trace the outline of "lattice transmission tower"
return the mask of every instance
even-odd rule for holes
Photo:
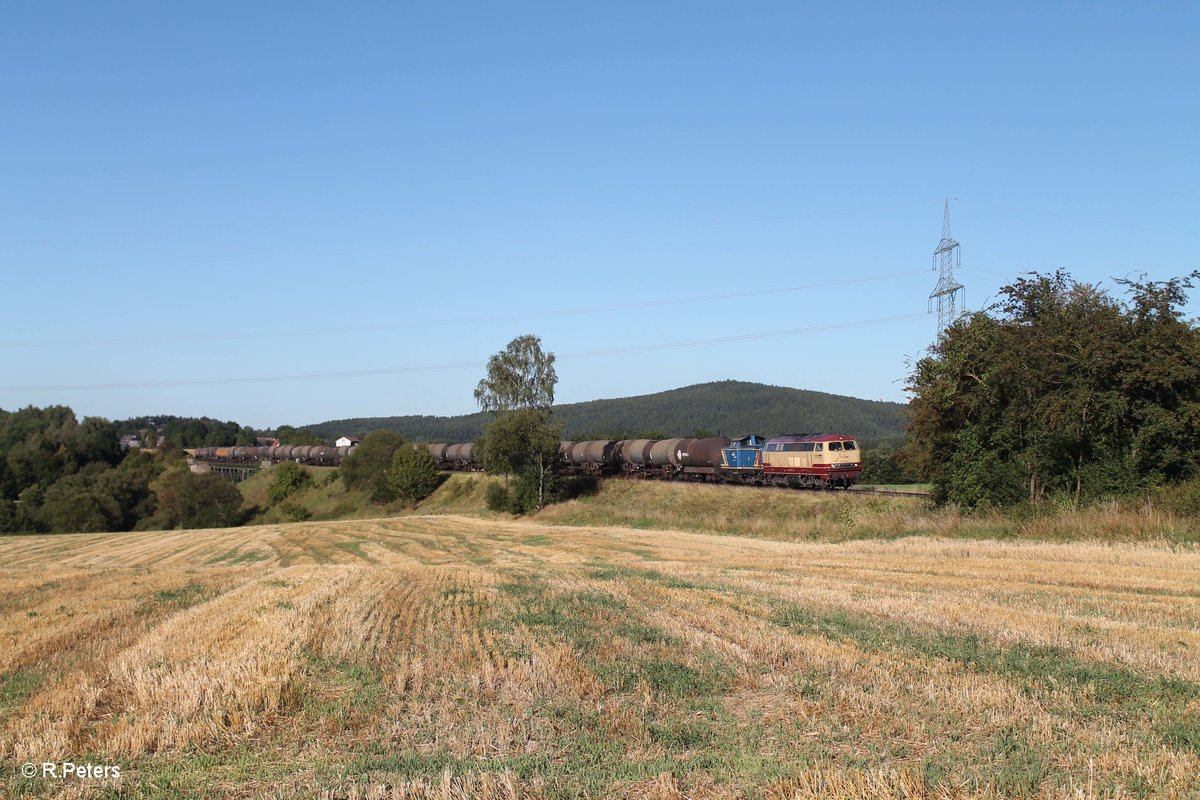
[[[959,312],[965,308],[965,287],[954,278],[954,269],[960,266],[960,244],[951,237],[948,197],[945,202],[942,236],[932,256],[933,269],[939,271],[938,283],[929,297],[930,314],[936,297],[938,317],[938,331],[939,335],[956,318]]]

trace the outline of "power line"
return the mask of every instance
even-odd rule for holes
[[[1013,281],[1017,280],[1020,277],[1021,271],[1015,274],[1010,272],[1004,272],[971,266],[961,267],[962,271],[983,275],[987,275]]]
[[[1085,218],[1051,212],[1012,207],[964,199],[955,197],[957,201],[985,207],[1051,217],[1093,224],[1124,228],[1128,229],[1167,234],[1196,238],[1200,238],[1200,234],[1155,228],[1150,227]]]
[[[373,333],[424,328],[445,327],[610,313],[648,308],[727,300],[786,293],[922,275],[924,271],[911,271],[833,281],[663,300],[629,303],[588,308],[442,320],[423,320],[341,327],[282,331],[264,331],[222,334],[198,334],[169,337],[135,337],[111,339],[88,339],[21,341],[0,341],[0,348],[19,349],[70,347],[118,346],[215,342]]]
[[[752,341],[821,332],[871,327],[919,319],[927,319],[929,315],[925,313],[910,314],[799,328],[762,332],[673,343],[645,345],[563,355],[559,358],[579,359],[613,355],[620,355],[695,347],[736,342]]]
[[[940,198],[927,198],[923,199],[848,208],[809,211],[783,215],[687,225],[673,227],[668,230],[687,230],[732,225],[776,221],[842,213],[852,213],[862,211],[892,208],[931,202]]]
[[[29,392],[134,389],[219,385],[234,385],[387,375],[420,372],[472,369],[484,369],[487,364],[480,362],[459,362],[431,365],[400,366],[372,369],[262,376],[250,376],[198,379],[185,379],[132,383],[74,384],[35,386],[0,386],[0,392]],[[587,359],[734,343],[849,329],[872,327],[929,318],[927,314],[919,313],[805,327],[667,343],[649,344],[557,355],[558,360]]]

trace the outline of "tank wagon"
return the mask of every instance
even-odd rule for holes
[[[853,437],[827,433],[787,434],[769,439],[754,434],[735,439],[727,437],[569,441],[560,442],[565,474],[724,482],[812,489],[847,488],[856,482],[862,471],[861,451]],[[275,463],[287,460],[318,466],[337,466],[351,453],[351,447],[286,446],[264,447],[196,448],[195,460],[231,464]],[[441,470],[481,471],[474,443],[436,443],[412,445],[427,450]]]

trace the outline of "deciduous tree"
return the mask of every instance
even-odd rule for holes
[[[489,359],[487,374],[474,392],[481,409],[498,415],[485,430],[479,444],[479,458],[490,473],[518,476],[518,487],[534,487],[517,493],[510,505],[517,512],[543,507],[549,498],[552,478],[559,458],[560,430],[549,422],[557,377],[553,367],[554,353],[543,353],[538,336],[526,335],[512,340],[506,349]]]
[[[523,409],[502,415],[489,425],[479,443],[479,459],[489,473],[493,474],[518,476],[518,484],[532,488],[510,502],[511,509],[520,513],[542,507],[553,493],[553,478],[557,467],[561,461],[559,429],[546,421],[540,412],[532,409]]]
[[[374,432],[364,437],[361,443],[352,449],[349,456],[345,459],[338,470],[347,488],[367,490],[375,502],[389,502],[395,498],[394,492],[387,479],[387,472],[391,467],[396,452],[410,445],[400,434],[387,430]]]
[[[425,446],[413,447],[400,447],[395,451],[392,463],[387,475],[387,480],[394,496],[412,506],[431,494],[438,486],[438,473],[436,463]]]
[[[1186,478],[1200,469],[1200,330],[1182,318],[1181,308],[1197,274],[1164,282],[1120,280],[1130,297],[1124,304],[1097,285],[1077,283],[1061,270],[1051,275],[1032,274],[1001,289],[1001,300],[988,309],[963,317],[944,332],[929,355],[917,363],[907,386],[913,395],[906,455],[911,468],[934,483],[943,497],[968,505],[1004,503],[1019,495],[1036,502],[1052,492],[1069,495],[1074,501]]]
[[[540,338],[533,335],[525,335],[513,339],[506,348],[489,359],[486,377],[480,381],[474,393],[479,406],[486,412],[505,412],[521,409],[533,409],[548,412],[553,403],[557,377],[554,367],[555,354],[542,352]]]

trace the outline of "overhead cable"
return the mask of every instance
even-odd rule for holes
[[[1144,226],[1086,218],[1052,212],[1021,208],[970,200],[956,197],[954,200],[974,205],[1029,214],[1045,216],[1092,224],[1123,228],[1142,231],[1182,236],[1193,238],[1200,238],[1200,234],[1194,233],[1155,228]]]
[[[52,392],[160,388],[217,385],[234,385],[359,377],[467,369],[481,370],[487,368],[484,362],[473,361],[427,365],[397,366],[369,369],[271,375],[167,380],[144,382],[13,386],[0,386],[0,392]],[[624,355],[734,343],[891,324],[929,318],[927,314],[919,313],[797,328],[675,342],[631,346],[573,353],[555,354],[558,360],[584,359]]]
[[[99,338],[54,340],[0,341],[0,347],[14,349],[108,346],[193,343],[339,335],[441,327],[460,327],[465,325],[601,314],[658,307],[727,300],[786,293],[923,275],[924,269],[864,277],[755,290],[749,290],[662,300],[654,300],[577,309],[570,309],[487,316],[477,316],[454,319],[418,320],[328,328],[195,334],[161,337]]]

